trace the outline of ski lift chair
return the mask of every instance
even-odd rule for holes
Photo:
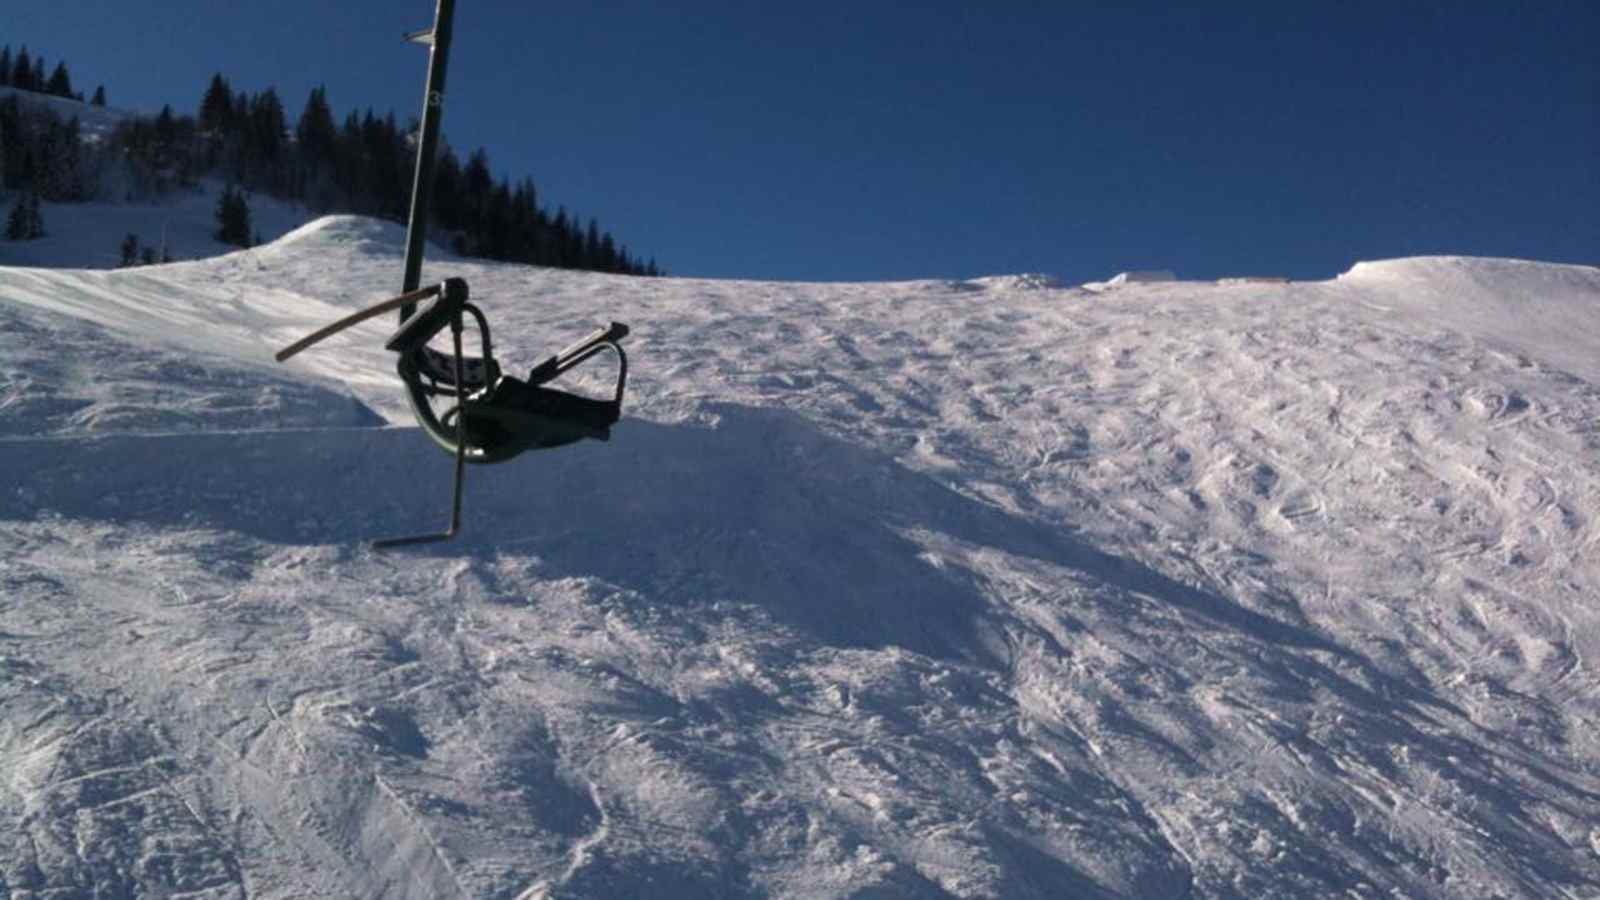
[[[493,355],[488,323],[480,309],[468,302],[467,282],[457,277],[419,290],[434,164],[444,102],[445,77],[453,27],[454,0],[438,0],[434,27],[406,35],[407,40],[429,47],[429,60],[409,217],[402,293],[327,326],[275,354],[280,363],[321,340],[372,317],[398,309],[400,324],[385,346],[400,355],[397,368],[418,421],[429,437],[455,457],[454,495],[450,524],[445,532],[376,542],[375,546],[386,547],[446,540],[459,533],[464,463],[501,463],[529,450],[558,447],[585,439],[607,440],[620,415],[627,374],[627,358],[620,344],[630,329],[615,321],[536,365],[525,380],[505,375]],[[616,354],[618,366],[614,395],[608,400],[587,398],[546,385],[604,350]],[[464,356],[462,334],[469,314],[479,330],[482,356],[470,358]],[[448,326],[453,334],[453,354],[446,356],[427,345]],[[432,408],[435,398],[453,398],[455,403],[440,414]]]
[[[627,358],[620,342],[630,333],[627,324],[612,322],[534,366],[525,380],[506,375],[494,357],[488,321],[480,309],[468,301],[468,285],[462,278],[451,278],[439,284],[385,300],[329,325],[275,354],[280,363],[319,341],[368,319],[427,300],[426,306],[403,320],[384,346],[399,355],[397,367],[418,422],[433,440],[456,458],[452,515],[445,532],[374,542],[378,548],[451,539],[459,532],[462,488],[465,462],[485,464],[507,461],[526,451],[558,447],[586,439],[609,441],[611,426],[619,420],[627,375]],[[609,351],[617,357],[617,373],[611,398],[593,399],[546,385],[600,353]],[[462,337],[469,314],[478,328],[482,357],[465,357]],[[448,327],[452,331],[453,353],[448,356],[429,347],[429,342]],[[453,398],[454,404],[438,414],[432,403],[437,397]]]

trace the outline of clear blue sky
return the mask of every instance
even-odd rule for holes
[[[486,146],[496,173],[535,178],[545,200],[596,217],[633,250],[682,275],[811,280],[866,280],[1041,272],[1080,282],[1131,268],[1170,268],[1189,278],[1258,273],[1327,278],[1357,260],[1443,252],[1600,264],[1600,4],[1589,2],[1248,2],[1199,4],[963,2],[662,3],[459,0],[445,133],[459,150]],[[7,4],[0,41],[67,62],[79,90],[106,83],[113,106],[193,112],[212,72],[223,72],[237,91],[276,87],[295,116],[312,86],[325,83],[337,115],[368,106],[410,117],[419,109],[425,51],[399,42],[400,32],[432,23],[431,0],[280,0],[274,2],[57,0]]]

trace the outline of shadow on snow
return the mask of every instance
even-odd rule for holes
[[[1300,692],[1308,703],[1322,689],[1380,725],[1389,741],[1405,743],[1441,760],[1485,750],[1448,733],[1471,719],[1417,679],[1391,674],[1315,629],[1261,614],[1227,597],[1170,578],[1141,563],[1102,552],[1055,527],[1006,512],[904,467],[885,455],[824,434],[801,417],[777,410],[722,405],[716,427],[623,421],[613,443],[532,454],[500,466],[469,470],[464,535],[457,542],[401,552],[444,558],[526,552],[555,576],[591,576],[636,592],[652,604],[691,605],[725,601],[758,606],[776,622],[827,645],[872,647],[891,646],[998,667],[1007,664],[1003,620],[980,576],[956,566],[933,566],[912,535],[929,534],[1073,571],[1105,589],[1094,601],[1109,609],[1144,597],[1177,615],[1178,626],[1210,631],[1282,688]],[[63,516],[140,527],[218,529],[277,544],[345,544],[441,527],[448,508],[451,461],[413,429],[349,429],[0,441],[0,522]],[[1525,839],[1534,822],[1487,821],[1501,846],[1515,847],[1549,877],[1578,878],[1568,862]],[[1458,772],[1471,796],[1492,798],[1501,810],[1519,810],[1490,768]],[[1556,772],[1529,767],[1531,776],[1575,798],[1585,792]],[[1417,727],[1449,718],[1456,728]]]

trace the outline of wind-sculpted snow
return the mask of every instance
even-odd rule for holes
[[[1325,284],[1129,284],[1098,294],[1020,279],[839,286],[640,280],[448,261],[494,318],[496,346],[517,369],[604,316],[632,323],[633,394],[613,440],[468,472],[467,533],[459,543],[379,555],[363,539],[438,527],[447,511],[449,460],[413,430],[333,420],[182,418],[187,434],[105,433],[42,425],[0,447],[0,896],[165,895],[204,897],[1264,897],[1269,896],[1586,897],[1600,892],[1600,567],[1600,386],[1567,361],[1595,350],[1593,331],[1530,340],[1509,316],[1485,325],[1499,301],[1582,318],[1600,298],[1589,269],[1478,261],[1383,263]],[[131,355],[259,353],[381,295],[399,274],[393,234],[336,219],[240,259],[151,270],[123,319],[71,299],[120,285],[83,272],[29,281],[0,269],[6,321],[39,322],[44,308],[92,318]],[[394,409],[388,359],[362,334],[270,373],[237,355],[231,378],[288,378],[332,402]],[[74,353],[31,353],[25,336],[3,344],[3,367],[52,384],[65,401],[102,396]],[[1442,265],[1495,273],[1473,293],[1429,274]],[[187,343],[152,344],[157,323],[195,316]],[[105,368],[115,382],[137,383],[137,368]]]
[[[123,432],[181,432],[222,429],[254,429],[317,426],[344,427],[382,425],[384,420],[345,392],[218,354],[204,354],[126,337],[82,319],[0,301],[0,438]]]
[[[1434,327],[1447,328],[1526,355],[1547,365],[1557,365],[1594,383],[1600,381],[1600,356],[1595,355],[1592,336],[1600,333],[1600,269],[1585,266],[1557,265],[1517,260],[1434,257],[1358,264],[1338,279],[1338,284],[1359,292],[1370,289],[1379,295],[1369,302],[1388,304],[1387,310],[1431,320]]]

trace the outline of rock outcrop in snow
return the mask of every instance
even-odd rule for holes
[[[1165,270],[1144,270],[1142,271],[1124,271],[1103,282],[1093,282],[1085,283],[1082,287],[1087,290],[1098,292],[1114,289],[1130,285],[1160,283],[1176,281],[1176,276],[1173,272]]]

